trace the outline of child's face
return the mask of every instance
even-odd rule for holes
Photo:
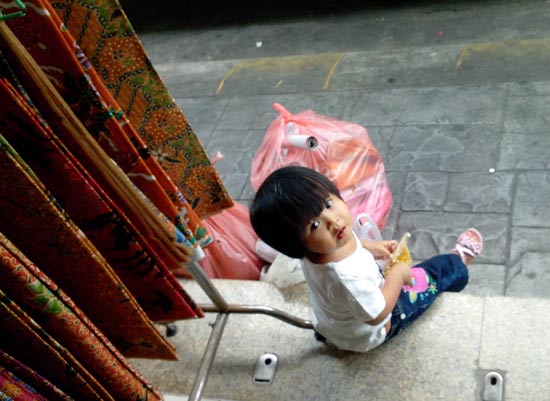
[[[353,218],[349,209],[344,201],[334,195],[330,195],[330,197],[326,200],[325,207],[320,215],[310,221],[305,228],[304,239],[304,244],[309,253],[315,255],[327,255],[336,253],[340,251],[353,240],[352,228],[353,224]]]

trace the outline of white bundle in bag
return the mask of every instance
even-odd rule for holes
[[[291,258],[279,252],[272,264],[263,268],[260,274],[260,281],[273,282],[277,288],[285,288],[298,283],[306,281],[305,280],[302,267],[302,259]]]

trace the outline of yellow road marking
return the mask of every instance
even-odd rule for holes
[[[325,79],[325,83],[323,86],[323,90],[327,90],[329,86],[330,82],[331,79],[338,65],[344,56],[344,55],[342,52],[334,63],[329,72],[326,81]]]
[[[546,54],[550,54],[550,39],[527,39],[525,40],[504,41],[496,42],[487,42],[469,45],[463,48],[456,62],[453,78],[456,78],[464,63],[470,59],[475,53],[488,55],[494,53],[518,57],[524,56],[527,53]]]
[[[288,74],[295,74],[307,68],[319,67],[328,69],[326,80],[324,81],[323,90],[327,89],[337,67],[344,55],[343,53],[335,53],[333,54],[326,54],[299,56],[274,57],[255,59],[250,59],[241,61],[230,70],[219,83],[216,92],[216,96],[221,92],[226,82],[233,76],[240,72],[247,71],[256,71],[269,73],[272,72],[284,72]]]

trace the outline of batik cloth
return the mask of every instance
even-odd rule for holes
[[[0,323],[2,327],[0,334],[0,347],[27,366],[36,371],[76,400],[101,400],[116,401],[107,391],[83,366],[69,351],[44,330],[26,313],[0,290]]]
[[[50,2],[126,115],[151,150],[153,155],[184,195],[200,218],[204,218],[232,205],[231,199],[185,116],[161,80],[148,57],[139,39],[118,2],[114,0],[54,0]]]
[[[0,169],[2,176],[0,183],[0,232],[9,237],[12,242],[32,260],[39,261],[41,269],[57,282],[112,342],[128,357],[145,357],[175,360],[177,356],[172,345],[162,337],[110,266],[84,234],[70,219],[35,175],[4,138],[0,135]]]
[[[19,401],[49,401],[28,384],[24,382],[11,372],[8,370],[0,366],[0,400]]]
[[[160,166],[145,143],[128,120],[118,104],[104,84],[56,13],[48,2],[43,0],[30,0],[26,2],[27,8],[25,18],[8,21],[8,26],[24,46],[93,137],[145,195],[152,201],[154,205],[172,221],[180,231],[186,234],[192,242],[197,241],[202,245],[208,245],[211,241],[197,216],[180,191]]]
[[[151,393],[153,388],[130,364],[59,287],[24,255],[5,237],[0,234],[0,254],[2,291],[10,298],[50,335],[62,344],[97,380],[116,400],[127,400],[146,399],[145,394],[155,399]]]
[[[73,399],[41,375],[7,353],[0,349],[0,366],[4,367],[14,374],[26,383],[28,383],[48,400],[53,401],[73,401]]]
[[[74,156],[56,139],[55,135],[47,124],[10,82],[0,77],[0,130],[56,198],[75,223],[79,226],[110,264],[150,318],[156,321],[173,320],[203,316],[192,300],[177,282],[163,261],[156,253],[154,249],[116,206],[113,202],[106,202],[107,196],[89,175]]]

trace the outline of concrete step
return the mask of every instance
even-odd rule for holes
[[[359,354],[339,351],[316,341],[311,331],[295,327],[268,316],[230,314],[202,399],[251,401],[266,400],[274,401],[395,400],[429,400],[484,401],[486,375],[496,372],[503,377],[504,387],[503,399],[521,401],[550,399],[550,383],[547,379],[550,372],[550,347],[547,340],[550,334],[550,300],[542,299],[443,293],[427,313],[391,342],[365,354]],[[207,314],[206,318],[178,322],[179,333],[169,339],[177,348],[181,361],[132,360],[133,364],[162,391],[168,394],[189,394],[212,329],[216,314]],[[252,281],[212,280],[229,303],[269,305],[305,319],[311,319],[305,283],[281,290],[269,283]],[[256,362],[265,353],[277,354],[278,365],[272,384],[256,384],[253,379]],[[183,285],[198,303],[210,302],[195,282],[181,281]]]

